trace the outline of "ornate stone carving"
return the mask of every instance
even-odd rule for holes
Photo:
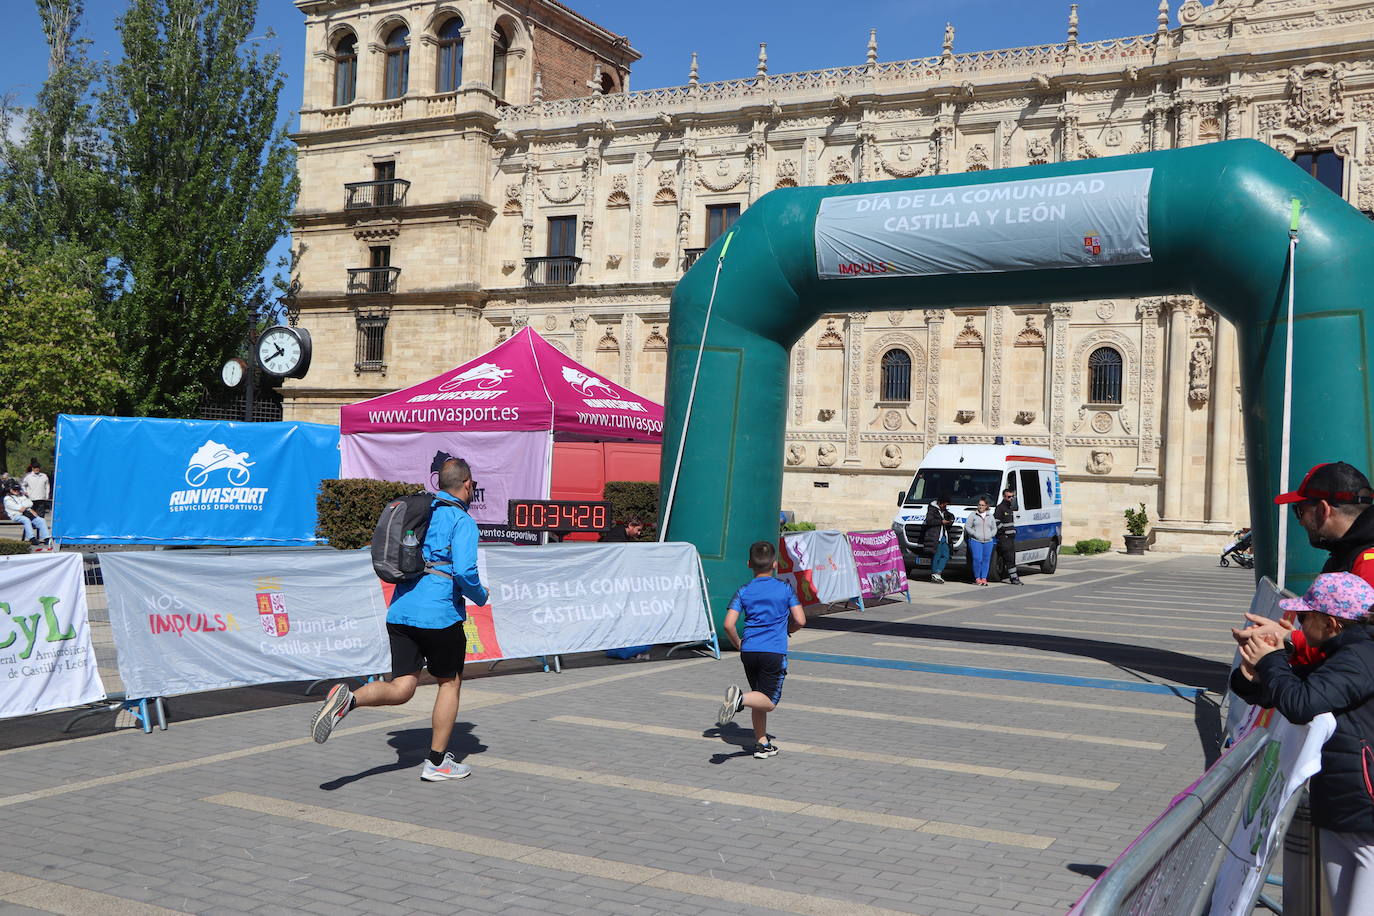
[[[1103,301],[1098,304],[1095,310],[1097,317],[1103,321],[1109,321],[1114,317],[1115,311],[1115,306],[1113,302],[1109,301]]]
[[[1063,460],[1065,433],[1064,429],[1066,405],[1064,391],[1065,378],[1068,372],[1068,323],[1073,310],[1068,304],[1056,303],[1051,306],[1051,331],[1053,348],[1051,378],[1052,379],[1050,436],[1051,448],[1057,460]]]
[[[819,339],[817,343],[817,349],[845,349],[845,343],[841,334],[836,330],[834,319],[827,319],[826,327]]]
[[[955,347],[982,347],[984,343],[982,334],[976,329],[974,316],[966,316],[964,326],[957,335],[955,342]]]
[[[1210,378],[1212,362],[1211,343],[1209,339],[1198,339],[1195,343],[1189,359],[1189,380],[1188,401],[1197,404],[1206,403],[1209,397]]]
[[[838,449],[834,444],[827,442],[819,446],[817,460],[818,465],[825,467],[830,467],[836,464],[838,457]]]
[[[1084,381],[1087,375],[1087,356],[1092,350],[1102,346],[1110,346],[1118,350],[1124,362],[1122,393],[1123,402],[1135,397],[1140,388],[1141,366],[1135,345],[1129,337],[1115,330],[1102,329],[1085,336],[1076,347],[1071,371],[1072,381],[1071,403],[1078,405],[1085,403],[1082,392]],[[1097,422],[1094,417],[1094,429]]]
[[[1335,124],[1343,118],[1343,108],[1341,96],[1343,79],[1347,66],[1343,63],[1333,65],[1322,63],[1315,63],[1302,67],[1292,67],[1288,74],[1287,88],[1290,98],[1284,122],[1290,126],[1305,131],[1312,131]]]
[[[1142,326],[1144,371],[1140,403],[1140,416],[1141,434],[1138,447],[1138,468],[1153,470],[1156,464],[1157,450],[1157,438],[1155,434],[1155,407],[1157,392],[1157,366],[1160,329],[1160,318],[1163,307],[1163,299],[1146,299],[1139,303],[1138,309]]]
[[[791,389],[793,405],[793,425],[800,425],[803,421],[807,348],[803,337],[791,349],[793,375]]]
[[[1196,337],[1211,337],[1215,330],[1216,315],[1204,305],[1200,305],[1196,314],[1190,320],[1190,335]]]
[[[1003,332],[1004,310],[1001,306],[990,306],[988,312],[990,343],[989,348],[990,376],[989,383],[990,389],[988,423],[995,428],[1002,424],[1003,355]]]
[[[1113,423],[1111,414],[1101,411],[1094,414],[1091,422],[1091,426],[1094,431],[1100,434],[1106,434],[1112,429]]]
[[[596,350],[600,352],[618,352],[620,348],[619,342],[613,330],[607,327],[602,336],[597,343]]]
[[[517,216],[521,215],[523,211],[523,207],[521,199],[522,195],[522,186],[518,183],[512,183],[507,186],[505,194],[506,200],[503,209],[503,215],[512,216]]]
[[[1034,422],[1037,415],[1036,411],[1030,410],[1021,410],[1017,412],[1014,422],[1020,425],[1028,425]]]
[[[545,317],[544,326],[547,331],[554,331],[558,326],[558,318],[554,315],[550,314]]]
[[[826,408],[818,409],[817,417],[820,422],[828,422],[835,417],[837,411],[834,409]]]
[[[895,431],[901,428],[902,422],[901,412],[895,410],[886,410],[883,415],[883,426],[886,430]]]
[[[961,424],[966,424],[972,421],[976,415],[976,411],[972,409],[962,409],[955,412],[955,421]]]
[[[710,179],[703,173],[699,173],[696,178],[697,184],[714,192],[721,193],[731,191],[740,185],[749,176],[749,169],[747,165],[741,168],[738,174],[732,179],[725,178],[729,175],[730,168],[727,161],[722,158],[717,162],[716,175],[726,180],[717,182]]]
[[[618,174],[612,177],[612,190],[606,201],[607,208],[622,208],[629,207],[631,202],[629,195],[629,175]]]
[[[775,187],[796,187],[798,183],[798,165],[795,159],[785,159],[779,162],[775,175]]]
[[[880,459],[880,464],[883,468],[892,469],[898,468],[901,464],[902,460],[902,451],[901,447],[895,444],[888,444],[883,447]]]
[[[1048,138],[1040,136],[1031,136],[1027,141],[1026,154],[1030,165],[1048,164],[1050,156],[1050,146]]]
[[[832,185],[852,183],[852,164],[847,157],[840,155],[831,159],[828,164],[829,178],[827,184]]]
[[[675,189],[676,175],[672,169],[663,169],[658,176],[658,189],[654,195],[654,204],[675,204],[679,200]]]
[[[668,346],[668,342],[665,336],[662,334],[658,325],[652,325],[649,333],[644,342],[643,348],[645,351],[666,350]]]
[[[905,318],[905,311],[892,311],[887,313],[888,322],[895,327],[901,324]]]
[[[910,333],[900,332],[890,332],[879,337],[865,347],[864,397],[869,400],[876,398],[882,356],[894,348],[902,349],[910,356],[912,369],[911,382],[911,404],[918,403],[925,380],[923,369],[925,354],[916,337]]]
[[[540,191],[546,200],[553,204],[560,205],[572,202],[581,194],[583,189],[581,183],[574,183],[570,176],[562,173],[555,182],[555,189],[551,190],[546,184],[540,181],[538,185]]]
[[[925,442],[932,445],[937,441],[939,389],[941,354],[941,339],[944,317],[943,311],[936,309],[928,309],[923,311],[927,329],[926,413],[925,420]]]
[[[861,459],[859,453],[860,445],[859,412],[861,378],[858,370],[864,360],[864,328],[867,317],[865,313],[852,312],[847,314],[846,331],[846,373],[848,381],[845,395],[846,425],[845,464],[859,464]]]
[[[1015,339],[1014,346],[1019,347],[1037,347],[1044,348],[1046,344],[1044,333],[1036,325],[1035,316],[1026,315],[1024,326]]]
[[[1086,468],[1089,473],[1096,475],[1107,475],[1111,473],[1113,466],[1113,456],[1111,451],[1094,449],[1090,454],[1090,459]]]
[[[990,157],[986,146],[982,144],[973,144],[968,151],[966,158],[966,171],[978,171],[988,169]]]
[[[785,462],[789,466],[797,466],[803,463],[806,457],[806,447],[798,443],[793,443],[788,446]]]

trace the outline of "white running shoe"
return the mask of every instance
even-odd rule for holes
[[[422,781],[440,781],[465,778],[472,773],[472,768],[468,765],[458,762],[451,753],[446,753],[443,762],[437,766],[428,760],[425,761],[420,777]]]
[[[312,723],[312,735],[316,743],[323,743],[327,741],[335,725],[347,715],[352,697],[351,691],[346,684],[338,683],[331,689]]]
[[[742,699],[743,692],[738,685],[731,685],[726,692],[724,701],[720,706],[716,722],[718,727],[723,727],[730,722],[739,711],[743,708]]]

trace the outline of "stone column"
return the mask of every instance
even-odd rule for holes
[[[1176,521],[1182,517],[1183,491],[1186,470],[1183,466],[1185,459],[1185,429],[1187,417],[1188,365],[1189,352],[1188,343],[1191,302],[1186,299],[1174,299],[1167,303],[1169,315],[1169,336],[1166,357],[1166,428],[1164,474],[1164,495],[1163,518]]]
[[[845,344],[846,369],[848,382],[845,387],[844,404],[846,432],[846,448],[844,464],[853,466],[861,464],[860,448],[861,390],[860,384],[864,362],[864,331],[867,313],[849,313],[846,327],[847,337]]]
[[[1230,488],[1233,466],[1232,422],[1235,411],[1233,374],[1236,357],[1236,339],[1234,327],[1223,317],[1217,315],[1211,394],[1212,427],[1209,448],[1209,487],[1207,519],[1212,522],[1231,522]]]
[[[1160,299],[1148,299],[1140,301],[1138,309],[1143,345],[1141,384],[1140,436],[1136,470],[1137,474],[1152,474],[1157,468],[1156,441],[1156,401],[1162,374],[1157,364],[1159,329],[1159,318],[1162,307]]]
[[[985,337],[986,353],[990,368],[987,374],[988,382],[986,394],[986,403],[982,405],[987,426],[991,432],[1000,432],[1003,424],[1002,411],[1002,390],[1004,382],[1003,364],[1004,358],[1003,336],[1004,308],[995,305],[988,307],[985,324]]]
[[[927,451],[938,443],[938,427],[940,403],[940,375],[942,348],[942,335],[945,313],[943,309],[928,309],[923,312],[927,329],[926,402],[925,415],[925,437],[924,446]]]
[[[1051,371],[1052,387],[1047,424],[1051,434],[1051,447],[1057,462],[1063,463],[1066,444],[1065,419],[1068,408],[1065,384],[1069,374],[1068,355],[1069,326],[1072,315],[1072,305],[1063,303],[1051,304]],[[1074,371],[1081,371],[1081,367],[1074,367]]]

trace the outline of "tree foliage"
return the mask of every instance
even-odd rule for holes
[[[118,305],[111,313],[125,376],[131,380],[130,410],[139,414],[189,416],[223,360],[237,353],[248,325],[268,309],[268,294],[260,277],[270,248],[286,231],[296,192],[294,155],[276,121],[283,79],[276,54],[260,54],[252,44],[258,0],[132,0],[119,25],[125,54],[111,72],[101,98],[101,122],[111,143],[116,194],[112,223],[122,277]]]
[[[26,255],[0,246],[0,326],[9,329],[0,363],[0,444],[9,439],[23,439],[40,446],[51,447],[57,413],[102,414],[114,408],[122,389],[113,336],[97,316],[97,296],[87,287],[71,280],[72,260],[62,254]]]
[[[86,41],[76,36],[83,11],[83,0],[36,0],[49,52],[48,73],[35,106],[22,112],[7,107],[0,111],[0,244],[25,252],[61,251],[83,285],[103,292],[105,262],[110,253],[109,214],[110,206],[109,151],[98,130],[90,98],[97,72],[86,57]]]

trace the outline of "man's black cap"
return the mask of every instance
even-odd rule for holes
[[[1275,497],[1274,502],[1281,505],[1295,503],[1306,500],[1323,500],[1331,504],[1352,503],[1368,504],[1374,501],[1369,482],[1365,474],[1346,462],[1323,463],[1313,467],[1296,490]]]

